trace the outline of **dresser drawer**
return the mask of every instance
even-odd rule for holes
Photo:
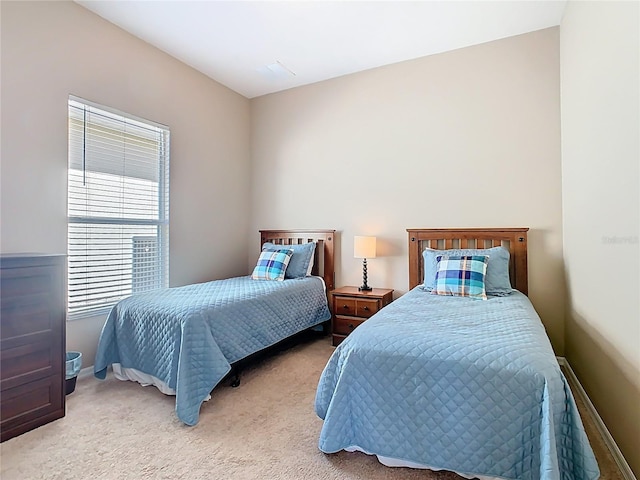
[[[3,342],[2,351],[0,355],[0,389],[3,391],[8,388],[46,376],[49,376],[61,370],[63,360],[58,339],[47,331],[29,336],[25,336],[25,339],[33,339],[33,342],[9,347],[4,346],[10,342]]]
[[[64,381],[61,375],[52,375],[2,392],[2,400],[0,411],[1,440],[3,441],[42,423],[43,419],[50,421],[64,416],[64,396],[63,387]]]
[[[352,298],[340,297],[334,297],[334,313],[337,315],[348,315],[353,316],[357,315],[356,304],[356,300]]]
[[[56,329],[56,324],[58,320],[55,316],[55,311],[51,311],[51,296],[40,294],[20,297],[16,297],[2,298],[0,306],[0,314],[3,318],[2,323],[2,328],[0,332],[0,339],[5,339],[18,337],[27,334],[31,334],[34,332],[51,331]]]
[[[357,317],[369,318],[379,310],[379,300],[373,299],[358,299],[343,297],[334,297],[334,311],[336,315],[359,316]]]
[[[379,310],[379,300],[361,299],[356,299],[356,315],[360,317],[369,318]]]
[[[360,320],[352,317],[348,318],[336,316],[334,323],[334,333],[344,335],[348,335],[358,326],[364,322],[364,320]]]

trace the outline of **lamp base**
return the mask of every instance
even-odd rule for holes
[[[373,289],[372,288],[368,286],[367,277],[367,261],[365,257],[363,260],[363,282],[362,286],[360,286],[358,290],[361,291],[370,291]]]

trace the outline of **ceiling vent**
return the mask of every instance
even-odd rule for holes
[[[282,62],[277,61],[276,62],[259,68],[257,70],[262,76],[268,79],[275,80],[283,80],[295,77],[296,74],[281,63]]]

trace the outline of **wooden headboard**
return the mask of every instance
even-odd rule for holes
[[[314,262],[312,274],[320,276],[324,279],[327,291],[327,293],[335,288],[334,244],[335,230],[260,230],[260,249],[265,242],[270,242],[283,245],[302,244],[310,242],[317,242],[314,257]]]
[[[497,246],[502,246],[508,249],[510,253],[510,280],[513,287],[528,296],[527,249],[527,234],[528,228],[491,228],[485,229],[471,228],[469,229],[407,229],[409,245],[409,288],[411,289],[424,282],[424,275],[422,251],[426,248],[439,249],[464,248],[489,248]]]

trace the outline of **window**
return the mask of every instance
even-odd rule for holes
[[[68,310],[69,318],[99,313],[126,296],[168,286],[169,194],[169,131],[166,127],[102,107],[71,96],[69,103],[68,227]]]

